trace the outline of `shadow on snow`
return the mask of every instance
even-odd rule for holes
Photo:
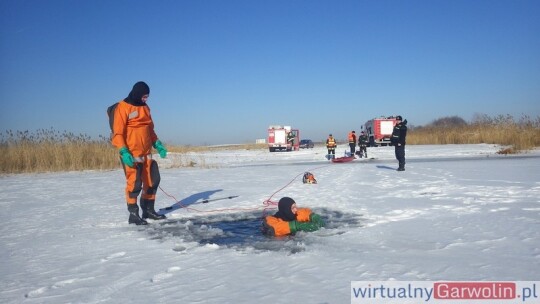
[[[202,192],[191,195],[168,207],[163,208],[158,211],[158,213],[164,215],[168,213],[172,212],[178,209],[182,208],[195,204],[201,203],[201,201],[208,200],[210,199],[212,195],[218,192],[223,191],[222,189],[216,189],[218,190],[214,190],[206,191]]]

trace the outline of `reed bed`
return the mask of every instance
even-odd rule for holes
[[[67,171],[98,170],[116,169],[121,167],[117,149],[111,145],[109,138],[100,135],[98,139],[93,139],[83,133],[77,135],[66,131],[60,132],[52,129],[40,129],[35,132],[25,131],[16,131],[8,130],[0,133],[0,152],[3,156],[0,160],[0,174],[19,173],[50,172]],[[265,144],[241,144],[239,145],[202,146],[168,146],[168,151],[174,153],[172,168],[201,166],[206,168],[205,159],[201,156],[195,163],[191,157],[184,157],[185,153],[217,150],[226,150],[243,149],[247,150],[268,148]]]
[[[439,145],[448,144],[476,144],[481,143],[498,144],[506,147],[499,153],[516,153],[522,151],[529,150],[540,146],[540,116],[534,119],[525,115],[517,121],[510,115],[502,115],[493,118],[488,116],[477,116],[471,123],[459,122],[452,117],[439,119],[424,127],[412,127],[408,133],[407,138],[407,144],[419,145],[422,144],[435,144]]]
[[[112,146],[108,138],[101,136],[97,139],[93,139],[84,134],[75,134],[66,131],[62,132],[51,129],[39,129],[35,132],[8,130],[0,133],[0,174],[69,171],[119,169],[120,165],[117,149]],[[470,124],[456,117],[439,119],[426,126],[418,127],[410,126],[407,138],[407,144],[417,145],[422,144],[476,144],[481,143],[498,144],[504,146],[499,153],[517,153],[535,148],[540,146],[540,117],[532,118],[525,116],[516,121],[512,116],[507,115],[498,117],[478,116]],[[168,146],[169,152],[175,153],[175,159],[173,167],[182,167],[205,166],[204,156],[196,164],[189,158],[183,158],[184,154],[192,152],[203,152],[219,150],[234,150],[243,149],[247,150],[262,149],[267,149],[266,144],[243,144],[239,145],[203,146]]]
[[[32,133],[28,131],[12,131],[0,132],[0,153],[4,156],[0,158],[0,173],[18,173],[60,171],[99,170],[115,168],[119,166],[118,154],[106,138],[100,136],[98,140],[92,139],[88,136],[83,134],[76,135],[67,131],[61,132],[51,129],[41,129]]]

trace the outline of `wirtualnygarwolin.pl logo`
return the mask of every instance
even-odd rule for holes
[[[364,303],[374,304],[391,303],[403,304],[408,303],[444,303],[448,304],[463,303],[488,304],[540,303],[540,281],[351,281],[351,303],[357,304]]]

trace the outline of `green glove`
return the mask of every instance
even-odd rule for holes
[[[312,213],[310,216],[310,222],[314,223],[315,224],[319,227],[324,227],[325,225],[325,223],[322,218],[318,214]]]
[[[122,147],[121,149],[120,147],[119,153],[124,164],[130,167],[134,167],[134,159],[132,155],[129,151],[127,147]]]
[[[315,231],[319,229],[319,227],[317,224],[310,222],[305,222],[291,221],[290,223],[289,221],[289,226],[291,233],[294,233],[298,231],[303,231],[310,232]]]
[[[157,140],[153,145],[153,146],[158,152],[161,158],[165,158],[167,154],[167,152],[166,148],[165,148],[160,140]]]

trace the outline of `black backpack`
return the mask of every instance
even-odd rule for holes
[[[114,119],[114,114],[119,102],[117,102],[107,108],[107,113],[109,120],[110,132],[111,130],[110,139],[112,140],[113,133]]]

